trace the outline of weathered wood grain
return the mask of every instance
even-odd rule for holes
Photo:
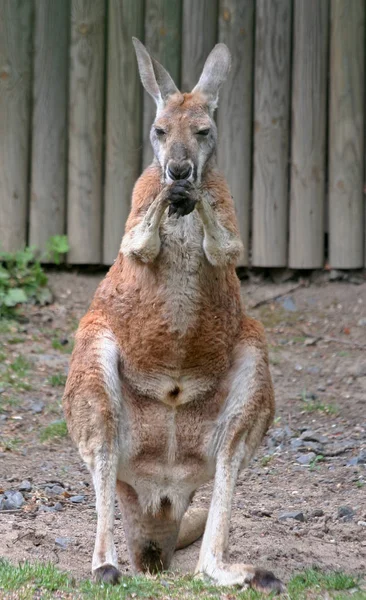
[[[102,174],[103,122],[105,43],[105,0],[72,0],[71,5],[70,87],[69,94],[69,143],[68,166],[68,222],[67,229],[70,248],[68,259],[71,263],[100,263],[102,258],[101,236],[102,232]]]
[[[181,16],[182,0],[146,0],[145,5],[145,44],[149,51],[169,72],[178,87],[180,83],[181,34]],[[153,154],[149,138],[151,126],[154,120],[156,112],[156,107],[152,98],[144,91],[143,96],[143,166],[145,167],[152,162]]]
[[[221,90],[217,121],[218,127],[218,163],[227,178],[234,200],[242,239],[244,246],[244,254],[240,266],[248,264],[249,233],[250,223],[251,169],[252,102],[253,84],[253,30],[254,0],[221,0],[219,10],[219,41],[226,43],[232,53],[232,64],[229,76]]]
[[[329,262],[333,268],[358,268],[364,265],[364,200],[363,191],[365,106],[364,97],[365,69],[365,0],[332,0],[331,5],[330,87],[329,144]]]
[[[109,0],[107,92],[107,123],[104,218],[104,247],[103,260],[104,264],[111,264],[117,255],[124,229],[124,225],[129,213],[133,186],[140,172],[142,132],[142,87],[139,79],[135,54],[131,38],[133,36],[143,39],[144,24],[143,19],[143,0]]]
[[[257,0],[256,9],[255,82],[254,107],[254,152],[253,201],[253,232],[252,265],[257,266],[278,267],[287,265],[288,195],[289,102],[291,10],[292,4],[290,0]]]
[[[69,19],[69,0],[38,0],[34,3],[35,11],[33,91],[31,182],[31,192],[29,238],[31,244],[43,250],[50,236],[65,233],[66,197],[66,150],[67,120],[68,59]]]
[[[30,104],[31,42],[32,12],[32,4],[27,0],[0,0],[0,250],[13,251],[25,246],[26,240],[27,206],[28,186],[28,165],[30,140],[29,136]]]
[[[289,267],[294,268],[304,268],[309,269],[322,267],[324,263],[324,227],[326,107],[328,43],[328,0],[295,0],[294,6],[292,100],[292,138],[290,208]]]
[[[182,60],[181,87],[183,92],[190,92],[197,83],[206,59],[216,42],[217,38],[217,27],[218,5],[217,0],[183,0],[183,23],[182,46]]]

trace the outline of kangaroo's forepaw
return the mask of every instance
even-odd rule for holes
[[[109,564],[106,564],[94,570],[94,576],[96,581],[99,582],[106,583],[114,585],[118,583],[120,579],[121,575],[120,571],[114,566]]]

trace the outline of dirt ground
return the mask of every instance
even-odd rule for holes
[[[275,422],[250,468],[241,474],[235,493],[230,538],[230,561],[253,562],[272,570],[285,580],[295,571],[314,565],[358,573],[366,569],[366,283],[327,282],[321,277],[304,285],[291,281],[277,285],[254,278],[243,283],[243,295],[249,313],[263,321],[267,331],[271,366],[277,398],[277,414]],[[16,562],[25,559],[51,561],[81,577],[89,576],[96,524],[93,492],[90,477],[68,437],[40,442],[45,425],[62,420],[61,401],[64,377],[67,372],[73,336],[78,321],[85,311],[102,274],[52,273],[49,280],[56,300],[49,307],[29,307],[25,312],[28,321],[3,330],[0,341],[0,493],[21,488],[25,502],[19,510],[0,510],[0,556]],[[200,547],[199,541],[189,548],[176,553],[172,569],[185,572],[193,571]],[[117,511],[116,541],[122,572],[129,573],[129,566],[121,521]],[[194,500],[196,505],[208,505],[212,487],[204,486]]]

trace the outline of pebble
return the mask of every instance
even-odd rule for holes
[[[21,508],[25,501],[23,496],[21,492],[15,491],[6,491],[4,495],[1,508],[4,510],[15,510]]]
[[[55,512],[55,508],[53,507],[46,506],[44,505],[40,505],[38,511],[39,512],[44,512],[51,513]]]
[[[317,390],[321,392],[325,392],[326,391],[326,387],[323,385],[318,385]]]
[[[58,512],[63,510],[63,505],[59,502],[57,502],[54,506],[55,511],[57,511]]]
[[[342,521],[350,521],[353,519],[354,515],[354,511],[351,507],[347,506],[342,506],[338,508],[338,519],[342,519]]]
[[[30,492],[32,489],[32,485],[28,480],[23,480],[19,486],[19,491],[21,491]]]
[[[45,488],[45,492],[47,496],[52,496],[61,495],[65,492],[64,488],[59,485],[54,485],[51,487],[47,487]]]
[[[38,414],[42,412],[45,406],[43,402],[39,401],[31,401],[28,406],[30,411],[34,414]]]
[[[320,367],[314,366],[309,366],[307,369],[307,373],[314,375],[318,375],[320,372]]]
[[[308,465],[316,458],[316,454],[313,452],[308,452],[310,453],[300,455],[296,458],[297,462],[303,465]]]
[[[295,511],[293,512],[287,512],[283,513],[279,516],[279,520],[283,520],[292,519],[303,522],[306,520],[302,511]]]
[[[58,537],[56,538],[55,539],[55,544],[59,547],[64,550],[66,550],[71,541],[71,539],[69,538]]]
[[[318,518],[324,516],[324,511],[321,509],[316,509],[312,511],[309,516],[311,518]]]
[[[289,311],[290,312],[296,312],[296,306],[294,301],[292,297],[290,296],[284,296],[283,298],[279,300],[279,302],[285,310]]]
[[[298,364],[295,365],[295,370],[298,371],[298,372],[303,370],[303,369],[302,365]]]
[[[300,439],[306,441],[310,441],[317,442],[321,444],[327,443],[328,439],[326,437],[319,433],[315,432],[312,430],[306,430],[300,435]]]
[[[84,501],[84,496],[80,495],[76,495],[69,498],[70,502],[75,503],[80,503]]]
[[[366,326],[366,318],[361,318],[357,323],[357,325],[362,327]]]

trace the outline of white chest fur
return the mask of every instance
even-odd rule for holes
[[[203,239],[203,230],[202,223],[196,211],[194,211],[188,215],[180,218],[172,217],[166,217],[162,223],[160,233],[162,243],[160,261],[160,266],[162,273],[163,288],[162,292],[165,299],[166,317],[170,324],[171,330],[181,335],[185,334],[187,330],[194,322],[200,301],[200,291],[199,276],[205,259],[202,245]]]

